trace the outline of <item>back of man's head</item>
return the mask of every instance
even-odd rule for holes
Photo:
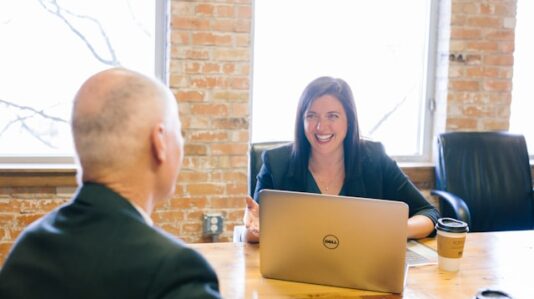
[[[150,167],[149,155],[151,151],[150,134],[157,122],[169,123],[177,120],[177,108],[174,98],[168,89],[158,81],[138,73],[120,68],[114,68],[96,74],[89,78],[80,88],[74,100],[72,119],[72,130],[76,151],[82,170],[84,179],[88,177],[97,176],[102,172],[127,171],[141,167],[140,171],[144,171],[143,166]]]

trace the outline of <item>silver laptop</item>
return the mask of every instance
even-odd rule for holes
[[[262,276],[269,278],[385,292],[402,293],[405,284],[407,268],[405,261],[407,241],[408,206],[404,202],[273,190],[261,190],[260,195],[260,268]]]

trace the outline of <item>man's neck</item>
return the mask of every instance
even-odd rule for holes
[[[153,193],[148,190],[152,190],[148,185],[150,180],[146,178],[144,179],[138,178],[134,175],[126,175],[122,176],[116,172],[109,175],[101,174],[97,176],[84,176],[82,181],[89,181],[102,184],[119,194],[137,207],[142,209],[147,215],[151,215],[154,208],[155,199]]]

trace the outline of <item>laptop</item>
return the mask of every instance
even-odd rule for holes
[[[260,270],[263,277],[284,280],[401,294],[405,285],[407,269],[406,263],[408,206],[404,202],[363,198],[264,189],[260,193]]]

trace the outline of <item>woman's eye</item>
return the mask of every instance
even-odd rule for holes
[[[335,120],[339,118],[339,115],[335,114],[329,114],[328,117],[328,119],[333,120]]]

